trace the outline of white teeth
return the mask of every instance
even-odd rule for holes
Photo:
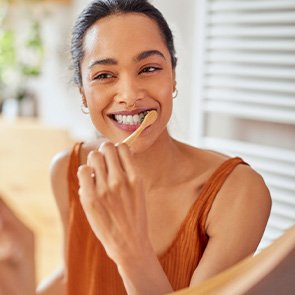
[[[127,115],[114,115],[115,120],[119,123],[122,124],[131,125],[135,125],[140,124],[143,120],[145,116],[148,112],[149,111],[146,111],[138,114],[132,115],[125,116]]]
[[[133,116],[133,122],[136,123],[136,122],[140,122],[140,118],[138,114],[137,114]]]
[[[127,122],[128,124],[132,124],[133,122],[133,117],[130,115],[128,115],[127,118]],[[125,118],[123,116],[123,122]]]

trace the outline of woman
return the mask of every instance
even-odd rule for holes
[[[60,210],[64,228],[65,269],[39,290],[39,294],[164,294],[186,287],[195,285],[227,268],[254,252],[262,236],[270,211],[271,203],[269,193],[261,177],[239,158],[231,158],[218,153],[189,146],[173,139],[166,129],[172,110],[173,96],[177,92],[175,74],[176,60],[172,34],[161,13],[146,0],[95,0],[81,13],[74,27],[72,38],[72,55],[75,81],[80,91],[84,108],[88,109],[93,125],[104,137],[92,143],[77,143],[72,150],[61,153],[54,159],[52,167],[52,186]],[[155,109],[158,116],[156,121],[141,134],[130,147],[120,142],[137,129],[145,113]]]

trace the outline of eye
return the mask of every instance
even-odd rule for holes
[[[95,77],[94,75],[94,80],[103,80],[110,79],[114,77],[111,73],[101,73],[97,75]]]
[[[161,68],[153,66],[146,66],[148,67],[144,67],[139,73],[139,74],[144,73],[151,73],[161,70]]]

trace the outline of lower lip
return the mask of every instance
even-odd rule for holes
[[[115,125],[122,130],[124,130],[124,131],[132,133],[133,132],[141,125],[139,124],[135,125],[123,124],[117,122],[113,120],[112,120]]]

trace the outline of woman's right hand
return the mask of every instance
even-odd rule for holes
[[[35,294],[35,261],[34,257],[35,253],[34,244],[34,237],[33,233],[15,214],[3,200],[0,195],[0,295],[20,295],[22,294],[31,295]]]

